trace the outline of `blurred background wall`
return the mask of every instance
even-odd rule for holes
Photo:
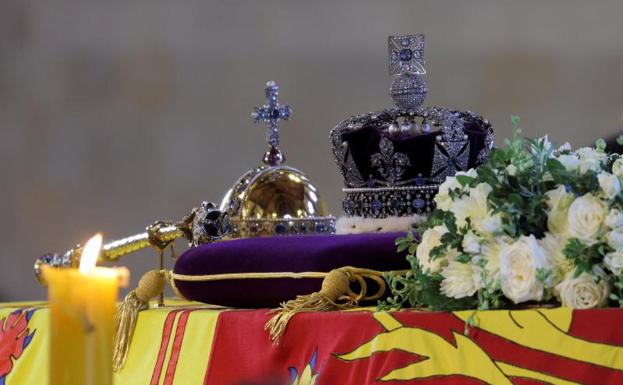
[[[251,107],[262,104],[264,82],[273,79],[281,86],[281,100],[293,104],[293,120],[282,125],[282,142],[289,164],[303,169],[320,189],[335,214],[340,214],[341,181],[328,149],[328,132],[338,121],[352,114],[389,107],[386,40],[389,34],[426,33],[429,103],[477,111],[494,122],[498,144],[510,134],[510,114],[520,114],[526,134],[549,133],[555,141],[583,145],[618,131],[623,102],[623,2],[559,0],[541,1],[332,1],[148,0],[70,1],[0,0],[0,301],[44,298],[45,294],[32,277],[32,262],[45,251],[63,251],[101,230],[108,239],[133,234],[156,219],[178,219],[201,200],[218,200],[239,175],[259,162],[264,150],[265,129],[250,122]],[[154,251],[129,256],[122,261],[132,269],[135,280],[156,262]]]

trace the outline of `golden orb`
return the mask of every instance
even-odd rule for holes
[[[234,229],[233,237],[245,237],[279,235],[289,235],[323,233],[333,233],[335,229],[335,218],[330,215],[326,205],[319,195],[317,189],[301,171],[285,165],[276,166],[262,166],[248,172],[241,177],[224,197],[221,206],[221,210],[227,210]]]

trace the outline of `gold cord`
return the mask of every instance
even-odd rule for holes
[[[242,273],[226,273],[218,274],[196,275],[190,275],[171,272],[170,277],[175,280],[191,282],[196,281],[216,281],[225,280],[248,279],[276,279],[283,278],[296,279],[311,278],[324,279],[330,272],[264,272]],[[386,273],[397,274],[404,274],[409,270],[399,270],[395,271],[389,271]],[[366,277],[373,279],[379,283],[378,277],[375,274],[374,279],[372,276]],[[383,274],[384,272],[366,269],[360,269]],[[359,268],[351,268],[355,270]],[[379,280],[383,280],[381,276]]]
[[[273,317],[266,323],[265,327],[274,343],[278,343],[285,332],[290,320],[299,312],[312,311],[320,311],[343,310],[354,307],[361,301],[369,301],[381,298],[386,290],[386,284],[382,272],[376,270],[348,266],[336,269],[327,273],[322,283],[321,290],[312,294],[299,296],[295,299],[282,303],[280,307],[271,311]],[[376,293],[369,295],[366,279],[376,282],[379,287]],[[359,293],[354,292],[349,285],[355,282],[359,284]],[[405,273],[406,271],[393,272],[395,273]]]

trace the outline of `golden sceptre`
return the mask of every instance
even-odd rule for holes
[[[162,251],[172,244],[177,239],[184,238],[188,240],[191,246],[195,246],[205,243],[209,243],[227,236],[231,230],[231,226],[227,212],[220,211],[212,202],[203,202],[200,207],[195,208],[179,222],[158,221],[148,226],[145,232],[104,244],[98,257],[98,262],[114,262],[123,256],[148,247],[154,247],[161,252],[161,265],[163,264],[162,257]],[[45,265],[57,268],[78,267],[83,247],[78,245],[62,254],[48,253],[38,258],[34,265],[35,275],[42,284],[41,266]]]

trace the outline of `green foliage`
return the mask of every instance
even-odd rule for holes
[[[604,255],[612,249],[604,242],[597,242],[591,245],[586,245],[576,238],[571,238],[565,246],[563,250],[565,257],[571,261],[575,267],[574,276],[576,277],[580,276],[583,272],[593,272],[593,266],[597,264],[602,260]]]
[[[609,298],[610,300],[615,301],[616,305],[620,307],[623,307],[623,273],[615,277],[614,288],[615,288],[615,292],[610,293]]]

